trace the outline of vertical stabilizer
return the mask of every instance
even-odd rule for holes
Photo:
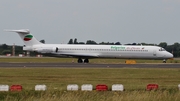
[[[19,30],[4,30],[10,32],[14,32],[18,33],[21,38],[25,44],[26,46],[30,46],[39,44],[43,44],[37,40],[31,33],[30,35],[30,31],[27,29],[23,29]]]

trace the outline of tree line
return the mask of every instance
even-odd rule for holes
[[[99,45],[97,44],[102,45],[121,45],[121,43],[119,42],[113,43],[115,42],[104,42],[98,43],[92,40],[87,40],[86,43],[84,42],[78,42],[77,39],[76,37],[73,42],[73,39],[70,39],[68,43],[68,44],[88,44]]]
[[[123,44],[126,45],[145,45],[154,46],[158,46],[162,47],[166,50],[174,55],[174,57],[180,57],[180,44],[177,42],[171,45],[169,45],[165,42],[162,42],[158,44],[139,43],[133,43]],[[68,44],[86,44],[101,45],[121,45],[121,43],[119,42],[102,42],[98,43],[92,40],[88,40],[85,42],[78,42],[76,38],[74,40],[72,39],[69,40]],[[0,44],[0,55],[12,54],[13,48],[12,49],[13,45]],[[16,44],[15,49],[15,55],[24,54],[25,54],[25,51],[23,51],[23,46],[17,46]],[[37,55],[37,53],[31,52],[30,51],[30,55],[33,56]],[[45,43],[45,40],[40,40],[40,42]]]

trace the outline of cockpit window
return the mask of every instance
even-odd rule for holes
[[[167,51],[163,48],[160,48],[159,51]]]

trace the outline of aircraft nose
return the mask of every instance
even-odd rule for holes
[[[167,58],[173,58],[173,54],[169,53],[167,54]]]

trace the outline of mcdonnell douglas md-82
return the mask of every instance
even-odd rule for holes
[[[77,62],[80,63],[89,63],[89,59],[92,58],[111,58],[130,59],[159,59],[166,60],[174,57],[173,56],[173,55],[164,49],[164,48],[156,46],[146,46],[138,45],[140,46],[130,45],[84,45],[60,44],[44,44],[40,42],[32,35],[28,29],[23,29],[21,30],[5,30],[7,31],[14,32],[18,33],[22,40],[24,41],[25,45],[23,48],[23,50],[28,51],[32,51],[40,53],[46,55],[56,57],[63,57],[65,56],[70,57],[74,57],[78,59]]]

